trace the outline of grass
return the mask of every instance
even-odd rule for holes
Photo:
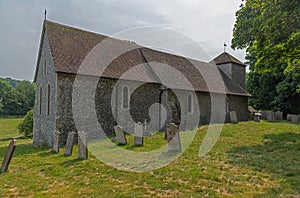
[[[199,158],[199,148],[206,133],[207,126],[199,128],[191,145],[181,156],[168,166],[144,173],[121,171],[104,164],[91,155],[88,160],[83,161],[76,159],[77,146],[75,146],[73,156],[64,158],[62,148],[59,154],[54,153],[48,148],[37,148],[33,146],[30,139],[18,139],[18,144],[8,172],[0,175],[0,197],[109,197],[177,197],[300,197],[300,125],[282,122],[278,123],[260,122],[262,123],[246,122],[234,125],[230,124],[224,125],[220,138],[214,148],[203,158]],[[7,137],[19,136],[15,128],[20,119],[0,120],[0,159],[2,160],[9,143]],[[145,139],[143,147],[134,147],[132,136],[128,136],[128,145],[120,147],[128,150],[142,152],[152,150],[165,143],[162,133],[157,133],[151,138]]]

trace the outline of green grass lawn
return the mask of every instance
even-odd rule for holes
[[[104,164],[91,155],[87,161],[77,160],[77,148],[75,145],[73,157],[64,157],[62,148],[59,154],[55,154],[48,148],[37,148],[31,145],[32,139],[17,139],[17,147],[8,172],[0,175],[0,197],[108,197],[139,197],[143,196],[150,197],[269,197],[300,197],[300,125],[288,123],[245,122],[234,125],[226,124],[214,148],[203,158],[199,158],[199,148],[206,133],[207,127],[202,127],[198,130],[194,140],[185,153],[168,166],[150,172],[140,173],[121,171]],[[2,161],[9,142],[8,137],[19,136],[15,129],[20,119],[0,120],[0,158]],[[160,145],[165,144],[162,133],[158,133],[149,139],[145,139],[145,145],[141,147],[134,147],[132,137],[128,137],[129,145],[121,147],[133,151],[148,151],[156,148]]]

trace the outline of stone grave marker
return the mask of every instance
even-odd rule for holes
[[[261,119],[266,120],[267,120],[267,111],[263,111],[262,114]]]
[[[293,115],[291,114],[287,114],[287,121],[290,122],[291,122],[292,118]]]
[[[147,131],[147,121],[145,120],[143,124],[143,131],[144,137],[151,137],[151,135],[149,131]]]
[[[81,159],[88,159],[88,149],[87,145],[88,147],[87,137],[87,133],[82,131],[79,131],[78,134],[78,158]]]
[[[138,146],[142,146],[143,144],[144,138],[143,136],[144,132],[144,128],[143,124],[139,122],[140,123],[135,123],[134,130],[134,144]]]
[[[166,132],[168,144],[169,151],[174,151],[181,152],[181,144],[179,131],[178,126],[173,123],[169,124],[167,124],[166,128]]]
[[[254,116],[254,121],[256,122],[260,122],[261,116],[261,114],[259,113],[255,113]]]
[[[5,156],[1,166],[1,170],[0,172],[3,173],[7,171],[12,158],[16,147],[16,140],[14,139],[12,139],[9,145]]]
[[[69,132],[67,138],[67,139],[64,155],[67,156],[71,156],[72,154],[74,143],[74,137],[76,133],[74,132]]]
[[[231,111],[230,114],[230,122],[233,124],[237,124],[238,122],[237,116],[235,111]]]
[[[275,120],[278,121],[282,121],[283,119],[283,112],[278,111],[276,112],[275,113]]]
[[[53,146],[53,150],[57,153],[59,153],[59,147],[60,137],[61,133],[59,131],[55,131],[54,134]]]
[[[119,144],[123,145],[127,144],[127,142],[125,134],[121,127],[117,125],[117,126],[114,127],[114,129],[116,136],[116,140],[118,143]]]
[[[272,122],[276,121],[275,120],[275,113],[271,111],[268,111],[267,114],[267,121]]]
[[[292,123],[300,123],[300,115],[292,115],[291,120]]]

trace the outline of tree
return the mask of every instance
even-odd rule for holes
[[[237,49],[242,49],[247,48],[247,52],[257,59],[253,65],[253,71],[261,74],[269,72],[278,73],[284,65],[283,73],[287,75],[292,75],[293,79],[297,82],[296,86],[300,87],[300,83],[298,79],[300,78],[300,0],[252,0],[250,1],[246,1],[245,5],[242,5],[240,9],[236,14],[237,18],[233,33],[232,48]]]
[[[18,126],[18,129],[20,134],[24,134],[25,137],[31,137],[33,133],[33,108],[32,110],[28,111],[23,120]]]

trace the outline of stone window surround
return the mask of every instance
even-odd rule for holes
[[[193,114],[194,113],[193,110],[193,98],[191,94],[188,94],[187,97],[187,113],[189,114]]]
[[[50,113],[50,97],[51,95],[50,94],[51,88],[49,83],[47,87],[48,88],[47,93],[47,114],[49,117]]]
[[[121,104],[122,109],[128,110],[129,108],[130,94],[130,90],[128,86],[124,85],[122,88],[122,106]],[[124,105],[124,98],[125,100],[124,95],[124,91],[125,87],[127,90],[127,107],[125,106],[124,108],[125,103]]]

